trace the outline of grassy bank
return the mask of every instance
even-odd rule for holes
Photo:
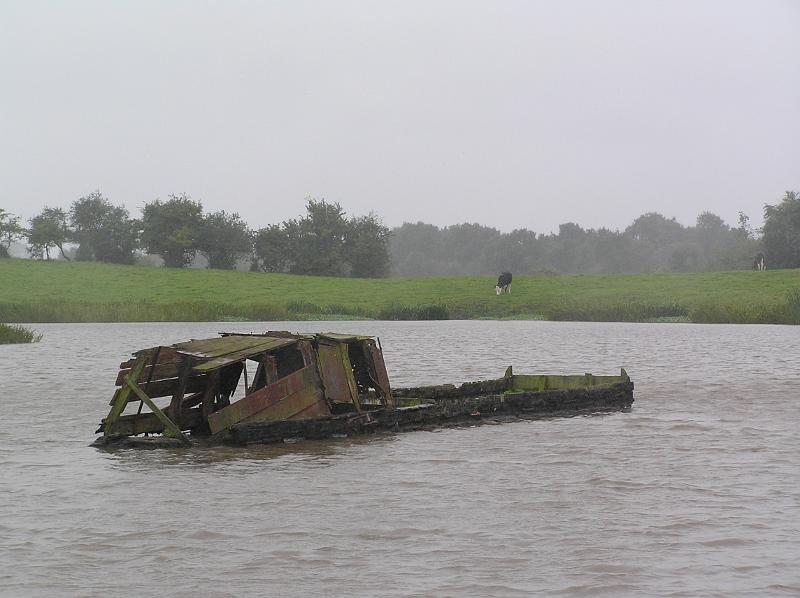
[[[537,318],[553,320],[611,321],[673,321],[800,324],[800,270],[682,274],[651,274],[605,276],[515,277],[512,295],[495,296],[492,277],[349,279],[202,270],[184,270],[85,263],[54,263],[0,259],[0,322],[175,321],[351,319],[430,319]]]
[[[41,339],[41,335],[30,329],[19,325],[8,325],[0,323],[0,344],[15,344],[37,342]]]

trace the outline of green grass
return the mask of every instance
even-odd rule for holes
[[[355,319],[483,319],[531,319],[609,321],[676,321],[766,323],[800,323],[800,270],[746,271],[713,273],[538,277],[515,276],[511,295],[495,296],[493,277],[351,279],[203,270],[186,270],[87,263],[40,262],[17,259],[0,259],[0,322],[175,321]]]
[[[0,344],[15,344],[37,342],[41,341],[42,335],[26,327],[15,325],[0,324]]]

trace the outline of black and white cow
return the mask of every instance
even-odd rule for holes
[[[497,284],[495,288],[497,296],[503,293],[509,293],[510,295],[511,290],[512,274],[509,272],[502,272],[498,278]]]
[[[753,270],[763,271],[767,269],[766,266],[765,256],[763,252],[759,252],[756,256],[753,263]]]

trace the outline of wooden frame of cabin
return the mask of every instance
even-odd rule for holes
[[[262,334],[224,334],[218,338],[195,340],[168,346],[158,346],[136,352],[130,360],[121,364],[116,383],[118,387],[110,403],[111,409],[99,428],[106,440],[129,436],[160,434],[188,443],[186,431],[198,436],[222,435],[233,426],[257,422],[311,419],[348,413],[356,415],[377,410],[394,409],[395,405],[380,346],[372,337],[335,334],[298,335],[281,332],[270,332]],[[243,378],[244,396],[232,401]]]

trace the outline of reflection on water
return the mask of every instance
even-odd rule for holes
[[[0,498],[0,596],[98,596],[113,593],[176,596],[299,596],[324,594],[358,596],[700,595],[756,596],[800,594],[800,574],[795,562],[800,550],[800,479],[797,328],[770,326],[725,326],[512,322],[337,323],[36,325],[45,335],[40,345],[0,346],[0,460],[4,486]],[[221,330],[244,332],[288,328],[298,331],[338,331],[380,335],[391,379],[396,386],[496,378],[512,363],[518,373],[615,373],[624,366],[637,385],[633,411],[603,416],[519,422],[365,438],[344,438],[275,446],[103,451],[87,448],[98,420],[105,415],[119,363],[138,348],[212,335]]]

